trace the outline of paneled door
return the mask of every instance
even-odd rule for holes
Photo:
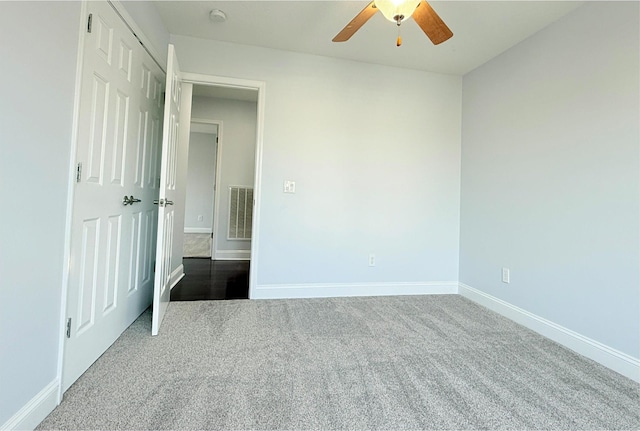
[[[170,301],[170,288],[172,268],[172,256],[175,216],[174,203],[176,199],[176,193],[178,162],[178,151],[180,136],[180,110],[182,90],[181,75],[174,47],[170,44],[168,50],[168,58],[166,80],[166,96],[164,114],[159,198],[158,203],[158,221],[156,255],[156,269],[153,299],[152,335],[157,335],[161,324]]]
[[[68,388],[118,337],[151,303],[153,283],[157,220],[157,208],[152,202],[158,198],[160,149],[162,124],[164,74],[109,4],[103,1],[87,2],[87,32],[84,39],[77,137],[77,180],[74,191],[67,305],[67,337],[64,349],[62,390]]]

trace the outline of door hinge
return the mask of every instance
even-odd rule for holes
[[[211,233],[211,239],[213,239],[214,235],[215,234]]]
[[[72,318],[68,318],[66,326],[66,337],[69,338],[70,338],[71,334],[71,330]]]
[[[82,170],[82,164],[80,161],[77,165],[76,172],[76,182],[81,182]]]
[[[220,137],[216,136],[216,144],[219,143],[219,138]]]
[[[88,16],[87,31],[88,33],[92,33],[92,16],[91,12]]]

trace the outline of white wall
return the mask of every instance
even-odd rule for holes
[[[0,361],[0,428],[16,415],[21,408],[39,394],[43,395],[45,404],[55,400],[63,272],[65,268],[65,225],[69,183],[72,124],[81,4],[77,2],[1,2],[0,10],[0,56],[2,63],[0,71],[0,201],[4,203],[0,225]],[[27,419],[20,425],[27,427],[37,425]]]
[[[195,118],[221,121],[222,125],[219,132],[220,182],[217,186],[217,191],[219,195],[218,222],[218,235],[214,238],[215,244],[216,258],[232,257],[245,257],[246,253],[233,253],[231,251],[250,250],[251,242],[244,240],[227,240],[229,201],[229,186],[254,186],[256,139],[257,104],[252,102],[204,97],[193,97],[192,116]]]
[[[460,282],[633,357],[640,358],[640,287],[639,117],[639,3],[589,3],[464,77],[463,94]],[[510,267],[511,284],[501,284],[501,267]]]
[[[188,162],[186,202],[185,221],[185,232],[195,229],[203,231],[207,229],[211,232],[213,219],[213,186],[215,182],[216,142],[217,135],[209,133],[200,133],[192,131],[190,135]],[[202,221],[198,221],[198,216],[202,216]]]
[[[175,36],[171,36],[184,71],[264,81],[266,85],[261,217],[258,257],[258,297],[276,296],[404,293],[406,288],[429,289],[432,283],[454,283],[457,290],[458,258],[461,92],[461,78],[281,51]],[[283,180],[296,180],[297,194],[283,194]],[[368,267],[368,256],[372,251],[377,257],[377,266]]]

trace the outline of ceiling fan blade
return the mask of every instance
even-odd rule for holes
[[[346,41],[375,14],[378,10],[375,6],[373,0],[335,36],[332,40],[334,42],[342,42]]]
[[[422,0],[412,15],[415,21],[429,38],[435,46],[447,40],[453,36],[452,32],[429,4],[424,0]]]

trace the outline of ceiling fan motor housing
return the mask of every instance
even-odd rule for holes
[[[375,5],[389,21],[395,22],[399,25],[404,20],[410,17],[418,6],[421,0],[374,0]]]

